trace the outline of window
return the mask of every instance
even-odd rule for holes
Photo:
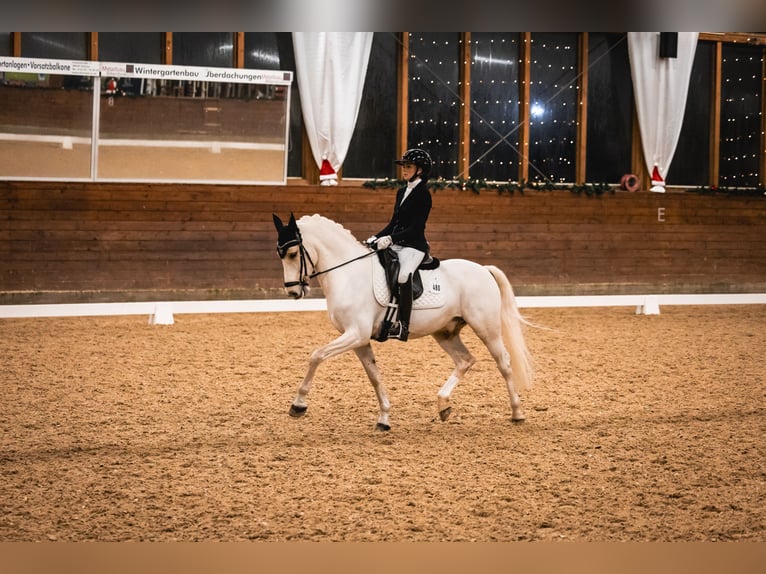
[[[723,187],[754,187],[758,186],[759,170],[759,151],[761,139],[761,124],[762,48],[745,46],[734,44],[725,44],[723,48],[722,63],[721,107],[720,180],[719,185]]]
[[[268,70],[279,70],[295,72],[296,68],[293,49],[292,34],[288,32],[278,33],[249,32],[245,35],[245,53],[244,64],[246,68]],[[302,177],[302,149],[303,128],[302,113],[298,83],[294,78],[291,87],[291,97],[288,154],[288,177]]]
[[[670,185],[703,186],[709,183],[710,157],[709,145],[710,139],[710,124],[713,62],[714,55],[713,44],[708,42],[698,42],[690,82],[684,118],[676,150],[665,181]]]
[[[163,62],[164,41],[163,34],[158,32],[140,33],[129,32],[125,33],[98,33],[98,61],[107,61],[133,63],[159,64]]]
[[[355,129],[343,167],[343,177],[372,178],[396,178],[395,164],[396,152],[397,82],[397,55],[400,43],[398,33],[375,33],[365,81],[365,86]]]
[[[0,32],[0,56],[12,56],[12,47],[11,32]]]
[[[470,138],[470,178],[497,181],[517,180],[520,152],[518,148],[519,110],[519,33],[471,33],[471,93],[470,97],[471,115]]]
[[[612,34],[590,33],[588,43],[589,51],[587,129],[586,181],[593,183],[616,183],[631,170],[631,149],[633,101],[633,90],[626,34]]]
[[[577,63],[578,33],[533,33],[531,49],[530,123],[529,176],[531,181],[575,182],[576,127],[577,115]]]
[[[233,34],[229,32],[174,32],[173,37],[173,65],[185,65],[219,67],[234,67],[234,51]]]
[[[23,32],[21,36],[21,56],[28,58],[40,58],[82,60],[88,60],[88,33],[80,32],[46,33],[30,32]]]
[[[458,138],[458,127],[460,108],[458,96],[460,37],[458,33],[410,33],[409,90],[409,105],[408,148],[420,147],[428,151],[434,162],[433,177],[453,178],[457,176]]]

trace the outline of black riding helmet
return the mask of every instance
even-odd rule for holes
[[[420,177],[424,180],[428,178],[433,164],[430,155],[424,150],[416,148],[405,151],[401,159],[395,161],[396,164],[412,163],[421,169]]]

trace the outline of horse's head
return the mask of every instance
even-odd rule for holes
[[[285,290],[289,296],[298,299],[302,298],[309,290],[308,279],[307,253],[303,245],[299,228],[292,212],[287,226],[282,221],[277,215],[273,214],[274,223],[278,233],[277,244],[277,251],[282,261]]]

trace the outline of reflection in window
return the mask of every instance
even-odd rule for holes
[[[91,147],[93,104],[93,79],[89,77],[13,72],[0,72],[0,177],[37,178],[89,178],[91,174]]]
[[[434,160],[434,177],[453,178],[457,176],[458,138],[458,126],[460,114],[459,87],[460,36],[456,33],[414,33],[409,35],[410,58],[409,63],[409,105],[408,148],[418,147],[427,150]]]
[[[98,36],[99,61],[126,62],[139,63],[162,64],[163,48],[163,34],[158,32],[128,32],[108,33],[100,32]]]
[[[101,96],[98,149],[98,177],[104,179],[151,180],[279,182],[284,180],[285,154],[286,87],[281,85],[255,84],[190,80],[121,77],[104,77]]]
[[[531,48],[530,124],[529,177],[531,181],[573,182],[575,178],[576,128],[577,112],[577,66],[578,38],[577,33],[533,33]]]
[[[173,65],[185,65],[219,67],[234,67],[233,33],[227,32],[175,32],[173,36]]]
[[[711,99],[713,59],[714,57],[713,44],[709,42],[698,42],[691,77],[683,123],[675,153],[665,181],[671,185],[693,185],[700,186],[709,184],[709,155]]]
[[[586,177],[586,181],[593,183],[616,183],[631,170],[631,154],[633,90],[626,34],[612,34],[590,33],[588,43],[589,49]]]
[[[288,32],[271,33],[267,32],[246,32],[244,36],[245,48],[245,59],[244,64],[246,68],[266,70],[282,70],[295,72],[296,68],[293,49],[292,34]],[[288,177],[302,177],[302,151],[303,125],[298,82],[293,80],[292,85],[288,150]]]
[[[21,56],[29,58],[73,59],[87,60],[88,48],[88,34],[83,32],[23,32],[21,36]]]
[[[473,33],[471,37],[471,79],[470,174],[470,178],[503,181],[516,180],[518,175],[519,153],[518,149],[519,71],[519,35],[515,33]]]
[[[357,121],[343,169],[343,177],[353,177],[392,178],[397,176],[394,161],[396,153],[396,122],[391,120],[397,115],[397,92],[396,57],[400,41],[395,33],[375,33],[365,81],[364,90]]]
[[[754,187],[758,186],[759,167],[758,162],[761,137],[761,80],[763,65],[762,48],[728,44],[723,46],[722,61],[720,170],[720,185],[724,187]]]

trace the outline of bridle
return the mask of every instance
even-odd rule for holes
[[[300,262],[299,281],[284,282],[284,287],[288,288],[300,285],[302,288],[308,286],[308,280],[324,274],[376,253],[376,251],[372,250],[368,252],[327,269],[320,271],[316,271],[316,266],[307,250],[303,244],[302,237],[299,229],[295,228],[296,237],[289,240],[281,244],[277,243],[277,251],[280,259],[284,259],[288,249],[296,245],[299,245]],[[311,264],[312,272],[308,274],[308,264]]]

